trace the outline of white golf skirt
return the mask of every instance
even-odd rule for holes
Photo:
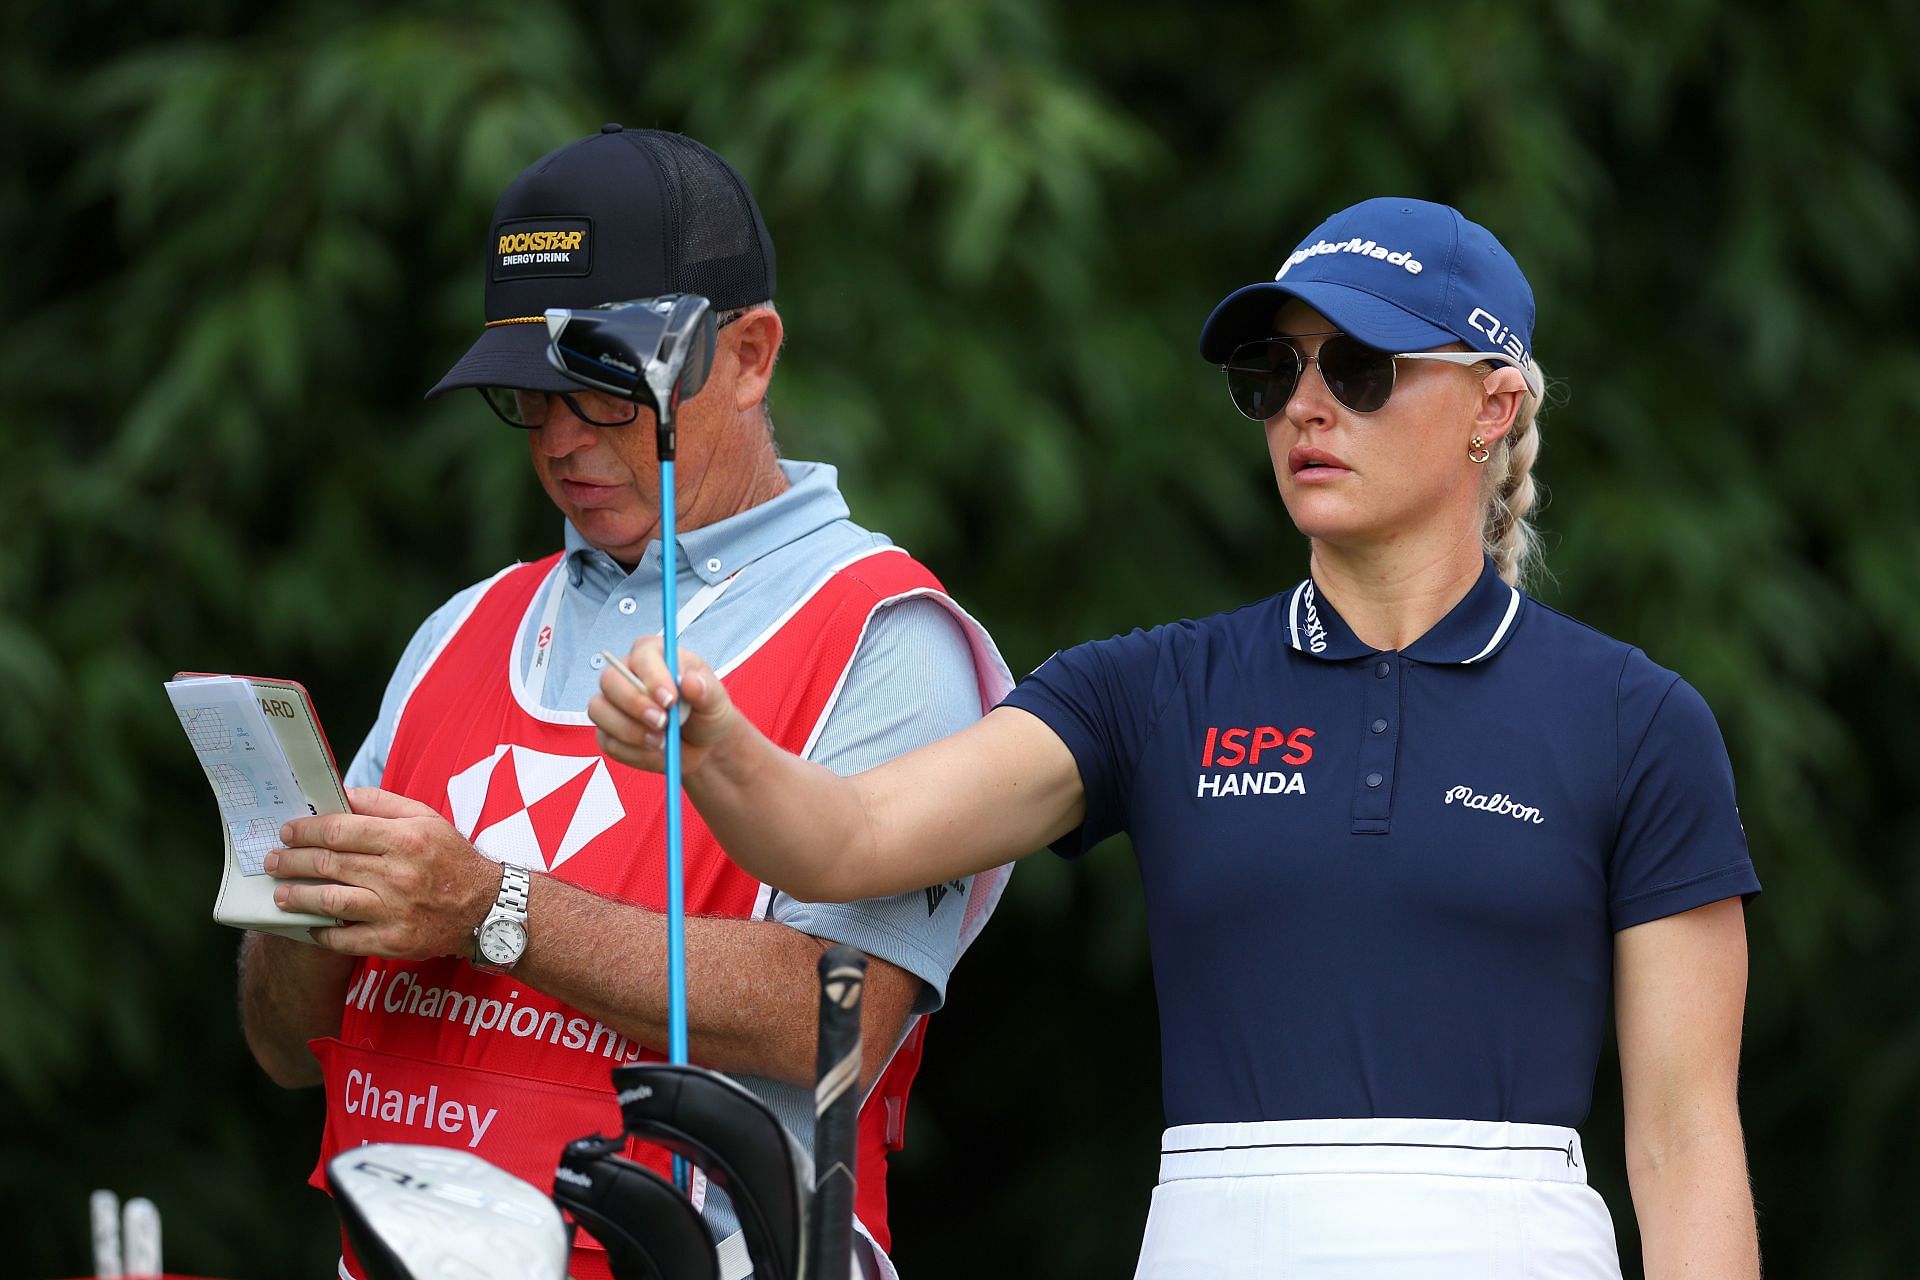
[[[1612,1221],[1600,1196],[1586,1184],[1584,1159],[1576,1131],[1556,1126],[1430,1119],[1340,1119],[1177,1126],[1164,1132],[1159,1185],[1154,1192],[1135,1280],[1621,1280]]]

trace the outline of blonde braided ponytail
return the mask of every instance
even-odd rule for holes
[[[1492,448],[1483,483],[1486,499],[1482,536],[1483,548],[1492,559],[1503,581],[1519,587],[1539,568],[1541,559],[1541,535],[1529,519],[1540,493],[1531,473],[1542,443],[1537,419],[1542,399],[1529,393],[1524,396],[1511,429]],[[1540,372],[1542,386],[1546,376]]]

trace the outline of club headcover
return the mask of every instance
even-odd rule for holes
[[[325,1173],[348,1239],[370,1280],[427,1280],[454,1275],[480,1280],[565,1280],[570,1250],[566,1227],[552,1201],[538,1189],[468,1152],[414,1144],[374,1144],[351,1148],[330,1160]]]
[[[683,1155],[726,1193],[738,1217],[757,1280],[798,1280],[813,1178],[812,1160],[761,1099],[725,1075],[697,1066],[650,1062],[617,1067],[611,1073],[626,1133]]]
[[[718,1280],[719,1272],[714,1240],[699,1213],[670,1181],[617,1154],[625,1145],[624,1139],[593,1136],[572,1141],[564,1148],[555,1178],[553,1199],[579,1228],[584,1229],[605,1248],[614,1280]]]

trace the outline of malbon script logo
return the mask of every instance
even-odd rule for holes
[[[1454,786],[1445,793],[1444,804],[1451,805],[1457,802],[1464,808],[1480,810],[1502,816],[1509,816],[1516,820],[1538,824],[1544,823],[1544,818],[1536,807],[1520,804],[1504,793],[1483,794],[1474,792],[1467,786]]]

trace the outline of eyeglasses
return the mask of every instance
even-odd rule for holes
[[[494,416],[509,426],[533,430],[545,425],[556,401],[566,406],[566,411],[590,426],[624,426],[639,416],[639,406],[633,401],[599,391],[532,391],[512,386],[486,386],[477,389]]]
[[[1329,391],[1338,402],[1355,413],[1371,414],[1385,407],[1395,386],[1397,361],[1420,360],[1467,366],[1489,362],[1510,365],[1521,370],[1530,390],[1539,395],[1535,374],[1518,359],[1500,352],[1421,352],[1393,353],[1374,348],[1344,333],[1335,332],[1327,336],[1314,356],[1303,355],[1295,338],[1274,338],[1245,343],[1234,350],[1224,365],[1230,398],[1240,414],[1262,423],[1283,411],[1308,363],[1317,364]]]
[[[557,392],[495,386],[484,386],[477,389],[496,416],[511,426],[524,429],[536,429],[546,424],[556,401],[562,403],[575,418],[590,425],[608,427],[629,425],[639,416],[640,406],[635,402],[597,391]]]

